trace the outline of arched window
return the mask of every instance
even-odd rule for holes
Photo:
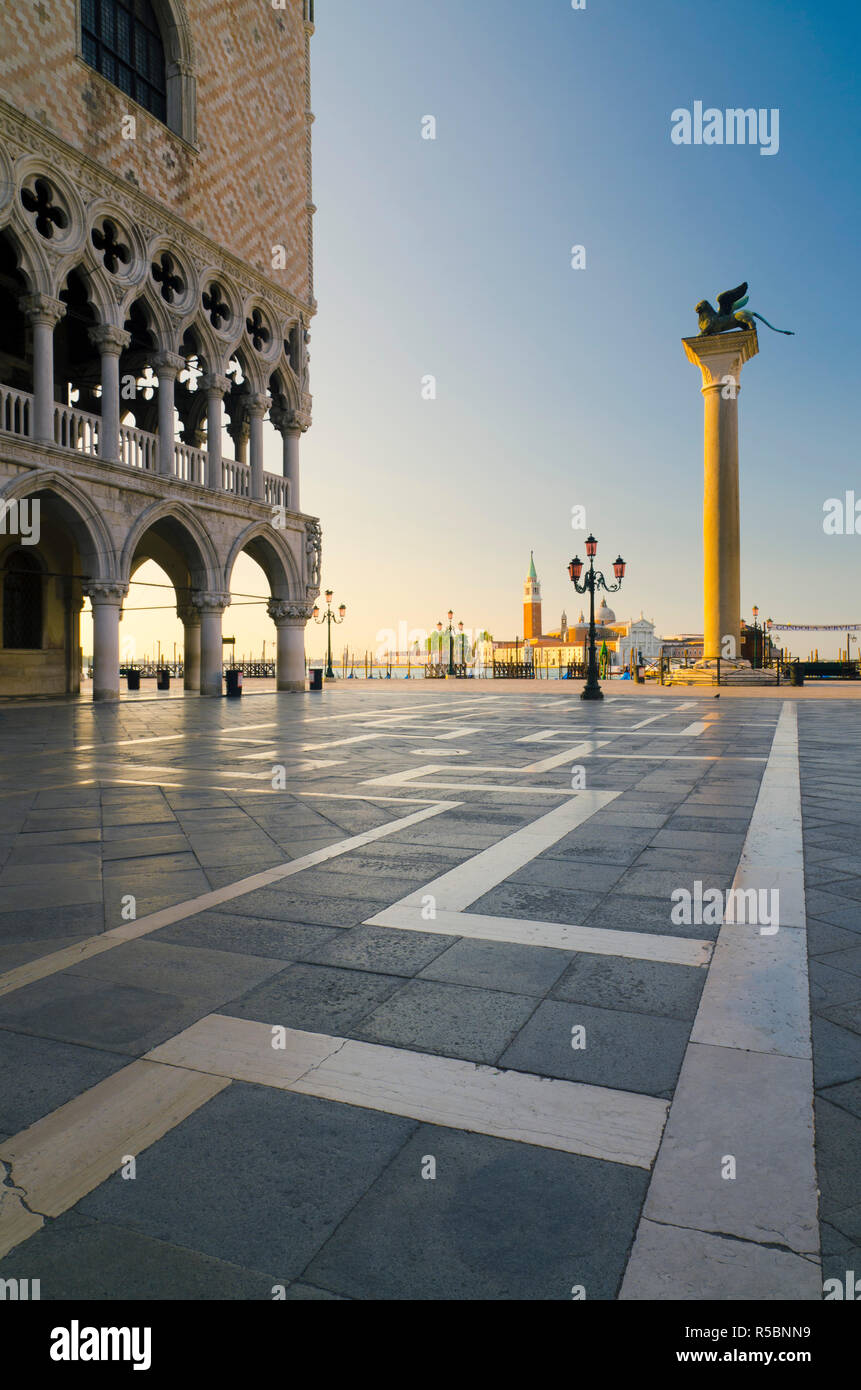
[[[151,0],[81,0],[82,53],[85,60],[106,78],[163,122],[167,122],[167,83],[164,45]]]
[[[9,649],[42,649],[42,570],[34,557],[23,551],[17,551],[9,559],[5,568],[3,588],[3,647]]]

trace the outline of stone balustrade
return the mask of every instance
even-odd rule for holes
[[[100,457],[102,421],[100,416],[54,402],[53,410],[54,443],[57,447],[96,457]],[[159,435],[122,423],[119,430],[119,457],[115,461],[127,467],[154,474],[159,473]],[[34,439],[35,396],[0,383],[0,433],[26,439]],[[208,452],[176,440],[173,449],[171,477],[181,482],[203,487],[208,485]],[[252,470],[250,465],[221,458],[222,491],[252,501]],[[263,475],[263,496],[259,500],[270,507],[290,508],[291,485],[288,478],[265,471]]]

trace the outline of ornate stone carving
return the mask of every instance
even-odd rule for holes
[[[222,397],[231,389],[232,383],[229,378],[213,373],[208,373],[201,376],[198,384],[200,389],[206,392],[216,392]]]
[[[267,612],[270,618],[279,626],[283,624],[305,624],[312,618],[312,607],[309,603],[304,604],[280,600],[271,600],[267,607]]]
[[[190,605],[200,613],[222,613],[230,606],[231,598],[229,593],[196,593],[191,595]]]
[[[121,605],[128,594],[129,585],[120,581],[88,581],[83,582],[82,589],[83,595],[89,598],[94,606],[98,604]]]
[[[322,553],[322,529],[318,520],[309,520],[306,524],[305,529],[306,539],[305,544],[306,566],[306,592],[309,598],[318,596],[320,590]]]
[[[20,301],[21,308],[31,324],[45,324],[53,329],[66,312],[66,305],[61,301],[42,293],[34,293],[23,296]]]
[[[154,354],[152,358],[152,365],[158,376],[167,378],[174,377],[187,366],[186,359],[174,353],[161,351]]]
[[[98,325],[89,329],[89,339],[100,353],[119,356],[131,343],[131,334],[126,331],[110,325]]]
[[[270,411],[270,420],[276,430],[283,434],[288,433],[299,433],[307,431],[311,425],[310,417],[306,417],[301,411],[294,411],[287,407],[273,407]]]

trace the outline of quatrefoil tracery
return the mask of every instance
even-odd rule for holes
[[[204,310],[209,314],[210,321],[215,329],[218,330],[231,319],[231,311],[221,286],[216,282],[212,282],[208,291],[203,292],[202,301]]]
[[[250,318],[246,320],[246,329],[256,351],[262,352],[265,346],[270,341],[271,335],[259,308],[254,308]]]
[[[59,204],[54,202],[54,191],[52,186],[46,179],[36,178],[32,188],[24,187],[21,191],[21,202],[25,209],[35,216],[35,225],[37,230],[45,239],[53,238],[55,227],[61,231],[69,226],[69,216]]]
[[[96,249],[101,252],[104,265],[111,274],[117,274],[120,264],[127,265],[131,264],[131,253],[129,247],[119,239],[119,233],[115,223],[106,217],[103,222],[102,228],[94,227],[91,233],[92,242]]]
[[[169,304],[174,304],[177,295],[182,295],[185,289],[185,282],[177,272],[178,268],[174,258],[170,253],[165,251],[161,255],[158,261],[153,263],[151,272],[153,280],[159,285],[162,298]]]

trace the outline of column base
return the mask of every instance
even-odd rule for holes
[[[308,684],[307,680],[298,681],[294,680],[287,680],[283,681],[278,681],[277,688],[278,693],[288,693],[307,692],[308,688]]]

